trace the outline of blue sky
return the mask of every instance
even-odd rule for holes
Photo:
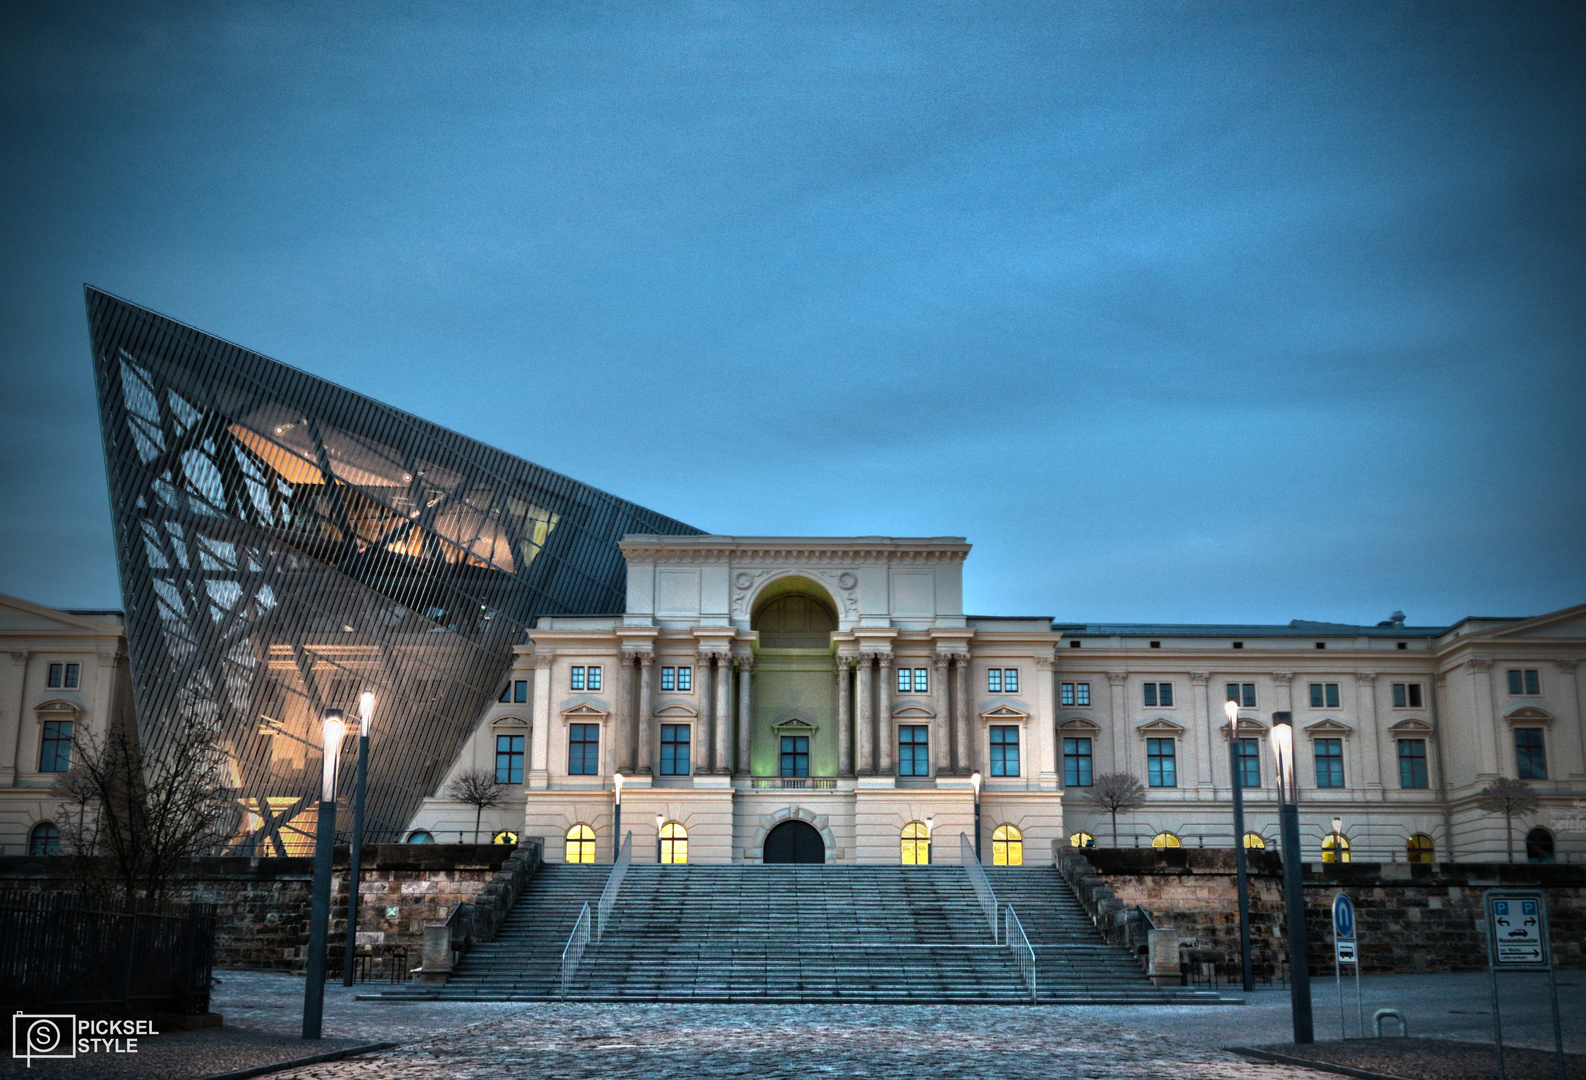
[[[0,591],[62,606],[119,606],[80,285],[90,283],[711,531],[742,534],[966,535],[976,546],[965,574],[970,611],[1110,621],[1379,621],[1397,607],[1421,624],[1478,614],[1529,614],[1586,601],[1586,15],[1578,5],[829,3],[341,5],[7,5],[0,26]]]

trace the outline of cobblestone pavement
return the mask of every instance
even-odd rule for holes
[[[1121,1024],[1097,1020],[1074,1007],[902,1006],[759,1006],[554,1004],[472,1025],[366,1058],[304,1068],[288,1074],[306,1080],[430,1080],[498,1080],[585,1078],[690,1078],[918,1077],[1031,1078],[1166,1078],[1187,1080],[1318,1080],[1316,1072],[1298,1067],[1257,1062]]]

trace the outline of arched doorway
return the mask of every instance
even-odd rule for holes
[[[824,842],[819,832],[806,822],[793,820],[780,823],[769,832],[764,843],[762,861],[767,864],[809,863],[818,864],[825,862],[825,851]]]
[[[1529,831],[1526,837],[1526,847],[1527,861],[1531,863],[1552,863],[1556,861],[1554,836],[1547,828],[1537,827]]]

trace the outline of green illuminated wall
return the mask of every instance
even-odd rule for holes
[[[836,686],[832,655],[828,649],[762,649],[756,656],[753,699],[752,770],[754,776],[778,776],[780,743],[771,726],[796,717],[818,728],[811,740],[810,775],[828,777],[835,775],[837,764],[836,731]]]

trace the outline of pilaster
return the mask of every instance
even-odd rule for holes
[[[858,662],[856,695],[857,699],[856,733],[857,737],[857,774],[862,777],[876,775],[874,751],[875,728],[872,679],[875,653],[866,652],[859,655]]]
[[[877,725],[878,775],[891,776],[895,774],[894,757],[896,738],[892,718],[892,705],[895,686],[893,671],[893,656],[891,652],[877,653],[878,670],[877,675],[878,682],[877,691],[878,704],[877,713]]]
[[[1357,689],[1357,705],[1359,717],[1359,736],[1361,748],[1358,756],[1362,770],[1358,780],[1351,781],[1346,775],[1346,784],[1362,787],[1379,799],[1384,788],[1384,776],[1386,765],[1381,756],[1382,750],[1377,711],[1376,672],[1360,671],[1356,673]]]
[[[1215,798],[1212,731],[1209,693],[1210,673],[1206,671],[1191,671],[1193,723],[1195,730],[1194,738],[1196,750],[1195,776],[1199,797],[1203,799]]]
[[[529,775],[526,779],[528,789],[546,789],[549,785],[548,759],[551,717],[552,672],[555,659],[554,654],[536,653],[532,656],[535,671],[534,686],[533,728],[531,735],[531,755]]]

